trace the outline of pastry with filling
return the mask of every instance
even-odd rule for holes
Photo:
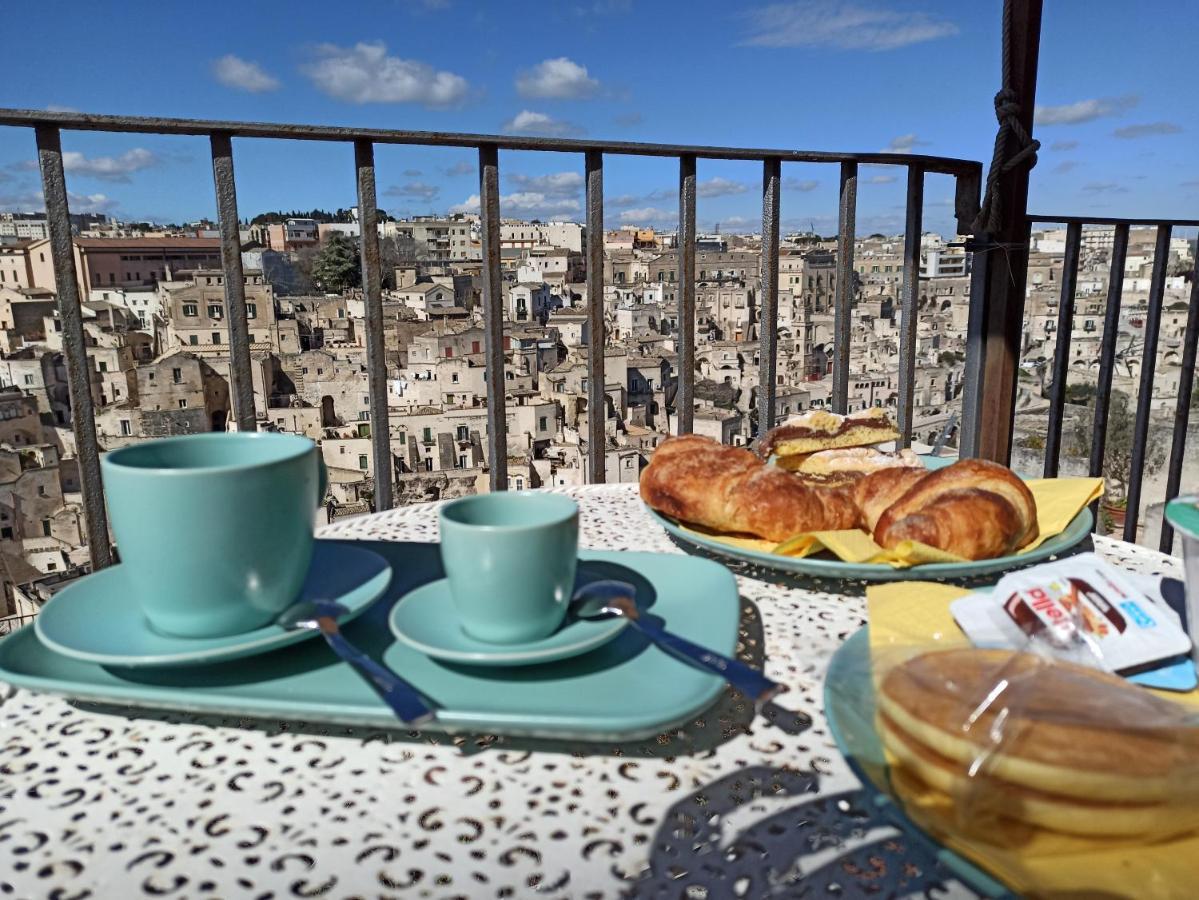
[[[781,459],[830,449],[866,446],[899,439],[899,433],[883,408],[871,408],[845,416],[822,410],[813,410],[794,417],[768,432],[761,441],[759,453],[764,460],[774,455]]]

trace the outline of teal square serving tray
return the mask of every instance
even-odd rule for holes
[[[347,637],[376,659],[382,660],[429,698],[438,709],[438,720],[425,730],[604,740],[631,740],[651,736],[689,719],[715,701],[724,686],[719,678],[680,663],[628,628],[606,646],[569,660],[521,668],[482,668],[436,662],[395,640],[386,624],[392,605],[409,590],[443,576],[437,544],[399,542],[347,542],[383,555],[394,570],[390,587],[372,607],[343,629]],[[120,669],[71,659],[46,648],[28,626],[0,641],[0,681],[24,688],[96,703],[272,719],[282,719],[407,730],[367,684],[318,638],[261,655],[205,666],[164,669]],[[740,601],[734,577],[718,563],[679,554],[581,551],[580,572],[586,579],[617,578],[636,584],[639,604],[683,637],[728,655],[735,654]]]

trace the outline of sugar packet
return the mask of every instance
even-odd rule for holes
[[[1191,641],[1174,616],[1163,615],[1164,610],[1120,571],[1091,552],[1005,575],[990,594],[974,593],[950,604],[955,620],[975,645],[1037,652],[1117,674],[1130,674],[1191,651]]]

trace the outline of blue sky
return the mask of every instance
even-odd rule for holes
[[[802,0],[795,2],[584,0],[550,3],[417,0],[263,3],[122,2],[81,4],[45,0],[6,7],[6,77],[0,84],[0,106],[116,113],[488,132],[553,133],[630,140],[857,151],[896,149],[989,160],[995,127],[991,104],[999,79],[1000,0]],[[1151,17],[1123,0],[1060,0],[1046,4],[1039,85],[1041,157],[1033,176],[1031,207],[1035,212],[1193,217],[1199,212],[1199,110],[1191,52],[1199,3],[1175,1]],[[69,133],[63,135],[74,209],[100,209],[122,217],[182,221],[215,214],[206,140]],[[235,144],[240,210],[246,216],[265,209],[351,206],[355,202],[351,147],[241,140]],[[478,189],[474,153],[464,150],[385,147],[378,150],[380,205],[399,215],[470,207]],[[501,165],[504,215],[581,217],[581,159],[567,154],[503,153]],[[606,160],[606,221],[669,225],[676,214],[677,165],[673,160],[623,158]],[[700,160],[700,227],[752,230],[760,217],[760,165]],[[783,227],[835,230],[836,167],[784,166]],[[0,128],[0,208],[36,208],[40,195],[30,131]],[[903,172],[897,169],[863,169],[858,230],[902,230]],[[951,231],[951,180],[930,176],[926,188],[925,227]]]

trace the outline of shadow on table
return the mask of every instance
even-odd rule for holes
[[[933,891],[944,890],[955,876],[937,860],[935,847],[922,838],[901,832],[878,811],[868,789],[814,797],[821,783],[818,773],[763,766],[744,768],[703,787],[671,806],[656,828],[648,868],[640,878],[630,884],[627,896],[638,898],[808,896],[862,897],[931,896]],[[752,824],[735,824],[753,816]]]
[[[779,728],[793,734],[806,730],[812,722],[806,712],[786,710],[787,694],[764,709],[764,719],[755,723],[752,705],[739,693],[727,687],[713,704],[683,724],[653,737],[629,742],[513,737],[484,734],[406,731],[398,721],[395,727],[343,725],[299,719],[255,718],[248,715],[182,711],[81,701],[74,701],[78,708],[110,715],[172,723],[249,729],[268,734],[288,733],[355,738],[359,740],[454,745],[467,755],[491,749],[536,752],[551,752],[587,756],[669,757],[707,752],[755,728]],[[234,687],[261,679],[283,678],[300,671],[321,672],[339,664],[318,639],[255,658],[264,661],[250,670],[241,664],[180,669],[111,670],[123,680],[170,690],[184,690],[195,684],[220,687]],[[386,596],[359,618],[345,627],[345,634],[373,658],[381,659],[393,640],[386,621],[392,604],[409,589],[442,574],[435,544],[372,543],[371,547],[391,557],[395,576]],[[755,604],[741,597],[736,655],[759,669],[764,663],[764,640],[761,616]],[[609,563],[588,562],[589,577],[616,577],[637,581],[641,576],[626,570],[617,571]],[[639,594],[652,610],[652,586],[641,584]]]

